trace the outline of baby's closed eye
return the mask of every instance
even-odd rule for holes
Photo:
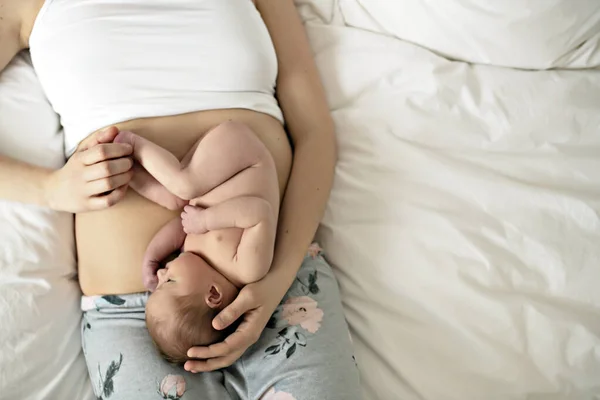
[[[181,251],[179,250],[177,250],[167,256],[162,262],[161,264],[162,268],[164,268],[168,265],[167,264],[174,260],[178,258],[181,253]]]

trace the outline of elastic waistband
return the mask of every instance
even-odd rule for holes
[[[86,296],[82,296],[81,301],[81,310],[85,312],[85,311],[115,308],[119,309],[128,308],[136,308],[145,307],[149,294],[147,291],[142,293],[137,293],[121,295]]]

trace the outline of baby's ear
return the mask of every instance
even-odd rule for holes
[[[223,301],[223,293],[219,285],[213,283],[210,288],[208,292],[205,296],[205,301],[208,307],[213,308],[217,308],[221,306]]]

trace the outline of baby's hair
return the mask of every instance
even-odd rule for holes
[[[188,295],[180,296],[174,299],[175,308],[169,318],[160,318],[147,309],[146,314],[146,324],[151,337],[158,350],[165,359],[174,364],[183,364],[188,360],[187,351],[194,346],[204,346],[220,341],[224,336],[224,332],[215,330],[212,326],[212,321],[217,314],[219,310],[213,309],[207,306],[202,295],[193,293]]]

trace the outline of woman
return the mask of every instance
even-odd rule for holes
[[[62,170],[50,171],[0,156],[0,198],[47,206],[57,210],[75,213],[80,284],[87,300],[95,303],[84,315],[83,331],[84,351],[97,396],[107,399],[224,399],[228,398],[351,399],[360,397],[357,373],[334,277],[314,244],[305,256],[322,215],[331,186],[335,161],[334,129],[318,74],[293,0],[204,0],[158,1],[127,0],[116,3],[104,0],[0,0],[0,69],[4,68],[20,49],[29,48],[41,83],[64,126],[68,153],[73,153]],[[154,349],[145,328],[143,314],[144,299],[140,267],[145,248],[156,231],[174,214],[126,189],[132,176],[129,146],[111,143],[118,130],[130,130],[151,140],[180,157],[208,130],[230,119],[248,125],[274,155],[283,196],[274,261],[266,278],[245,287],[234,302],[216,317],[213,325],[221,330],[241,320],[235,331],[224,341],[206,348],[192,348],[185,369],[165,363]],[[283,116],[294,151],[293,157],[282,122]]]

